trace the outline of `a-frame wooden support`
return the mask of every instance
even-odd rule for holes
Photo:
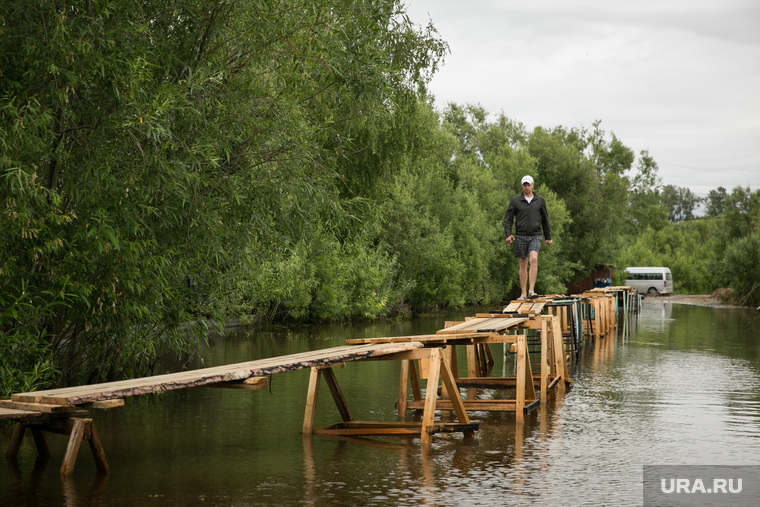
[[[452,374],[458,386],[501,388],[510,388],[516,390],[515,399],[492,399],[488,400],[470,399],[461,400],[465,410],[474,411],[515,411],[518,422],[523,420],[524,413],[536,406],[538,402],[534,385],[533,374],[527,347],[527,339],[525,335],[516,335],[513,337],[515,344],[515,349],[517,353],[516,376],[500,378],[492,377],[474,377],[458,378]],[[407,367],[402,369],[399,404],[399,421],[404,420],[405,410],[412,409],[420,410],[425,408],[425,404],[415,390],[416,374],[413,363]],[[454,410],[455,408],[451,401],[444,398],[437,400],[436,408],[440,410]],[[412,388],[413,400],[407,400],[408,380],[412,382]],[[446,369],[451,370],[447,364]],[[448,387],[444,385],[448,392]]]
[[[82,440],[87,440],[95,460],[98,471],[102,473],[111,473],[103,448],[91,418],[68,417],[52,419],[41,424],[26,424],[22,422],[16,422],[6,456],[10,459],[16,459],[19,452],[25,431],[28,427],[32,432],[38,454],[44,458],[50,455],[43,431],[48,431],[70,436],[60,471],[61,475],[69,475],[73,473]]]
[[[456,382],[440,348],[435,347],[404,352],[378,358],[374,360],[384,360],[393,359],[402,361],[401,374],[399,413],[398,421],[388,422],[366,422],[354,420],[331,367],[313,367],[311,370],[302,433],[307,434],[367,436],[371,435],[406,435],[419,436],[421,445],[431,444],[433,434],[441,432],[458,432],[471,433],[478,429],[478,425],[471,423],[463,404]],[[320,428],[314,428],[319,387],[321,378],[325,379],[342,419],[342,423]],[[408,380],[412,380],[412,388],[415,399],[424,403],[422,422],[406,422],[405,417]],[[446,406],[455,411],[458,423],[435,423],[435,411],[439,408],[438,391],[439,381],[449,398],[445,400]],[[414,363],[418,359],[428,360],[427,383],[423,401]],[[410,376],[410,370],[415,373]]]

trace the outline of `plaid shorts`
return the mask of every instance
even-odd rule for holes
[[[542,235],[529,237],[521,236],[515,236],[514,249],[514,253],[515,257],[523,259],[528,257],[530,251],[535,251],[539,253],[542,241]]]

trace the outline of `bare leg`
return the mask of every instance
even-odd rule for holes
[[[519,258],[519,277],[521,288],[521,297],[525,298],[527,295],[526,288],[528,280],[528,258]]]
[[[537,276],[538,266],[538,252],[534,251],[530,251],[529,254],[530,263],[529,276],[529,293],[534,293],[535,285]]]

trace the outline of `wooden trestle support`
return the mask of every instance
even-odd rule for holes
[[[444,432],[472,433],[479,428],[468,417],[468,411],[515,411],[517,421],[523,421],[525,413],[546,401],[551,389],[563,390],[571,384],[563,338],[570,326],[578,326],[581,342],[583,337],[604,338],[615,328],[617,294],[625,287],[590,291],[578,296],[552,296],[530,301],[514,301],[501,311],[477,315],[462,322],[452,322],[435,334],[351,340],[344,346],[203,369],[93,385],[14,394],[10,400],[0,400],[0,419],[16,420],[7,455],[11,460],[17,457],[25,431],[30,429],[39,456],[50,455],[43,432],[61,433],[70,436],[60,474],[71,475],[82,441],[87,440],[99,471],[107,474],[110,470],[95,427],[86,409],[122,406],[126,397],[192,387],[224,387],[242,389],[259,389],[266,386],[266,375],[307,368],[311,368],[302,431],[305,435],[418,435],[422,445],[430,444],[433,434]],[[333,371],[334,365],[367,360],[395,360],[401,363],[398,391],[397,421],[379,422],[355,421]],[[343,421],[327,427],[314,428],[319,386],[324,378]],[[490,348],[491,344],[508,344],[516,359],[514,377],[489,377],[489,369],[495,363]],[[460,388],[515,389],[514,399],[462,399]],[[533,330],[540,340],[540,358],[537,366],[532,365],[525,330]],[[457,347],[466,347],[467,376],[459,376]],[[436,410],[452,410],[458,422],[436,422]],[[407,421],[408,410],[422,411],[421,421]],[[557,301],[553,314],[543,315],[544,306]],[[623,301],[627,303],[629,297],[626,291]],[[572,312],[565,311],[565,306],[572,307]],[[422,380],[426,380],[423,396]]]
[[[399,400],[399,416],[397,422],[367,422],[354,420],[331,366],[312,368],[310,378],[302,434],[363,436],[370,435],[419,435],[421,445],[430,444],[435,433],[448,432],[462,432],[469,435],[478,429],[478,424],[471,423],[464,406],[450,368],[440,347],[422,349],[385,356],[378,359],[387,360],[402,360],[402,370]],[[342,418],[342,422],[324,427],[314,428],[314,423],[320,378],[324,379]],[[415,400],[420,400],[423,413],[421,422],[407,422],[404,415],[407,407],[406,399],[409,379],[411,379]],[[414,360],[424,360],[429,363],[427,383],[424,402],[418,379],[409,373],[414,367]],[[458,423],[435,422],[435,410],[452,409],[457,417]],[[449,399],[444,402],[438,399],[438,382],[441,381]]]

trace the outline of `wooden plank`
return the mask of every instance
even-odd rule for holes
[[[12,395],[12,401],[31,402],[59,405],[77,405],[91,402],[166,391],[244,379],[254,376],[265,376],[270,374],[359,360],[413,350],[424,346],[419,342],[372,344],[358,346],[343,346],[296,354],[183,372],[92,385],[16,394]]]
[[[421,343],[426,346],[431,346],[449,344],[456,342],[461,344],[470,343],[474,343],[480,340],[492,338],[495,332],[491,331],[462,331],[464,332],[444,334],[446,333],[430,335],[418,335],[411,337],[399,337],[397,342],[397,338],[391,337],[356,339],[345,340],[347,343],[354,344],[383,343],[391,343],[404,342],[411,338],[415,341]],[[519,320],[529,320],[524,317]]]
[[[476,325],[472,325],[468,328],[464,329],[480,332],[486,332],[491,331],[495,328],[497,328],[507,320],[502,317],[498,317],[496,318],[488,318],[484,319]]]
[[[520,324],[528,320],[528,317],[516,318],[507,318],[501,317],[490,323],[485,323],[476,330],[479,332],[501,332],[511,328],[516,328]]]
[[[326,427],[317,428],[312,432],[316,435],[332,435],[355,436],[378,435],[386,435],[419,436],[421,433],[421,423],[417,423],[413,426],[406,426],[401,423],[396,423],[392,426],[379,425],[375,423],[368,425],[351,426],[337,425],[333,425]]]
[[[49,416],[49,414],[34,410],[23,410],[1,407],[0,408],[0,420],[14,420],[18,421],[23,420],[44,418]]]
[[[442,329],[436,332],[439,335],[444,335],[466,333],[479,333],[500,332],[515,326],[528,319],[524,317],[517,318],[509,316],[495,316],[491,317],[490,314],[478,314],[484,316],[482,317],[473,319],[462,324]]]
[[[407,336],[385,337],[366,338],[348,339],[344,342],[349,345],[381,344],[382,343],[398,343],[416,341],[420,338],[425,338],[427,335],[421,335],[417,336]]]
[[[503,312],[506,313],[511,313],[518,312],[523,302],[519,301],[512,301],[511,303],[504,308]]]
[[[105,410],[119,407],[124,406],[126,400],[120,398],[114,399],[92,402],[80,406],[90,409],[96,409]]]
[[[470,331],[475,329],[480,324],[490,319],[482,318],[472,318],[461,324],[442,329],[436,332],[439,334],[451,334],[456,333],[461,330],[465,330]]]
[[[516,411],[516,399],[506,399],[502,400],[498,399],[478,400],[467,399],[462,401],[465,410],[469,412],[476,411],[483,411],[506,412]],[[454,406],[450,400],[438,400],[437,405],[437,410],[453,410]],[[420,409],[421,402],[410,402],[409,408],[413,408]]]
[[[32,403],[18,402],[10,400],[0,400],[0,408],[34,412],[51,413],[70,413],[76,411],[77,407],[73,405],[53,405],[38,403]]]
[[[415,428],[418,434],[423,424],[419,421],[398,422],[392,421],[355,421],[346,421],[323,427],[320,429],[333,428],[410,428]]]
[[[423,429],[421,422],[398,423],[368,422],[354,421],[349,423],[332,425],[315,429],[313,434],[322,435],[334,435],[355,436],[378,435],[398,435],[417,436],[421,435],[421,431],[425,431],[428,437],[436,433],[442,433],[459,432],[470,433],[478,430],[480,424],[476,423],[463,424],[459,423],[437,423]]]
[[[347,339],[345,343],[354,345],[358,344],[389,343],[401,343],[413,341],[426,344],[433,343],[440,343],[446,339],[440,335],[418,335],[416,336],[384,337],[374,338],[352,339]]]

